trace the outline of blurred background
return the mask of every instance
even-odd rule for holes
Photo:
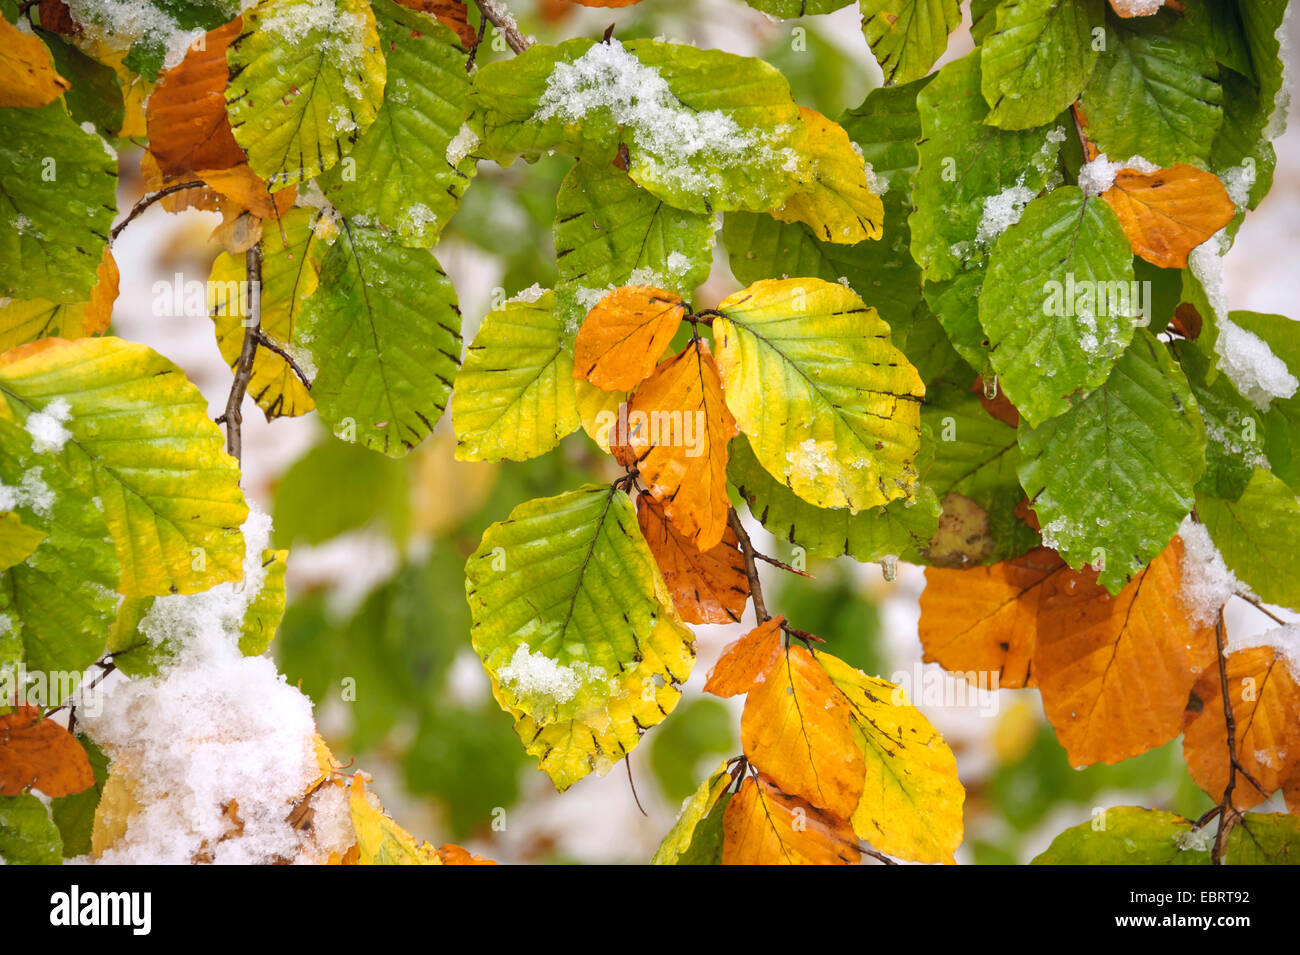
[[[704,697],[699,691],[721,648],[753,624],[697,628],[698,666],[676,711],[634,750],[629,764],[646,815],[641,814],[622,765],[558,795],[519,744],[470,645],[462,566],[484,529],[523,501],[612,476],[611,463],[580,431],[540,460],[502,465],[455,462],[449,415],[426,443],[404,460],[392,460],[331,438],[313,415],[268,423],[249,399],[244,406],[244,488],[275,520],[275,546],[289,547],[290,606],[273,649],[281,670],[313,699],[321,731],[338,756],[371,773],[389,811],[417,837],[439,844],[455,841],[503,862],[645,862],[671,824],[681,802],[720,760],[738,753],[739,701]],[[1137,803],[1197,816],[1211,805],[1183,769],[1178,742],[1115,766],[1073,770],[1045,721],[1036,690],[967,693],[936,666],[922,665],[916,627],[923,572],[907,565],[888,583],[877,568],[843,560],[809,565],[815,580],[765,572],[768,605],[826,640],[831,650],[869,673],[907,683],[910,695],[951,744],[967,791],[962,862],[1024,862],[1043,850],[1059,830],[1090,818],[1093,808]],[[650,0],[622,9],[589,9],[564,0],[510,0],[523,30],[542,40],[599,34],[614,22],[618,38],[659,37],[766,58],[788,77],[797,101],[832,117],[861,101],[882,79],[862,37],[857,6],[797,21],[776,21],[736,0]],[[457,286],[469,342],[497,289],[509,296],[535,283],[550,288],[556,279],[551,234],[556,190],[571,161],[558,156],[504,170],[485,162],[434,253]],[[223,410],[231,379],[206,317],[154,317],[153,283],[204,281],[221,246],[210,237],[220,217],[197,211],[170,216],[155,205],[114,245],[123,283],[114,311],[114,333],[150,345],[184,368],[207,397],[214,417]],[[1300,273],[1294,261],[1300,224],[1300,131],[1278,140],[1274,190],[1244,224],[1226,263],[1226,288],[1231,308],[1300,315]],[[707,308],[738,287],[719,248],[712,275],[694,303]],[[124,158],[120,208],[129,208],[142,193],[137,156]],[[1229,627],[1263,629],[1264,619],[1245,606],[1234,608]],[[788,559],[790,548],[752,525],[756,543],[764,552]],[[1287,21],[1288,87],[1294,79],[1295,17]],[[955,35],[946,60],[966,54],[971,44],[965,26]],[[479,61],[501,56],[484,47]]]

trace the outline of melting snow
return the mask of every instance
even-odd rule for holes
[[[563,665],[540,652],[532,653],[526,644],[521,644],[517,648],[509,664],[499,668],[496,674],[498,680],[519,695],[534,695],[548,698],[557,705],[566,703],[573,699],[584,685],[594,682],[602,682],[607,678],[603,668],[579,661],[570,666]]]
[[[1250,592],[1228,568],[1204,525],[1194,521],[1188,516],[1183,522],[1178,533],[1185,545],[1181,568],[1182,573],[1181,596],[1189,616],[1194,622],[1204,626],[1214,623],[1220,607],[1236,592]]]
[[[32,438],[32,448],[39,453],[58,452],[72,436],[70,431],[63,426],[71,417],[69,404],[64,398],[56,398],[47,404],[43,410],[31,413],[26,420],[25,427]]]

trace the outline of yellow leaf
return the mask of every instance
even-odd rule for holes
[[[953,853],[962,840],[964,790],[958,778],[955,757],[940,735],[896,685],[868,676],[829,654],[816,654],[835,686],[848,698],[855,738],[865,757],[866,773],[862,798],[851,818],[855,832],[878,850],[889,855],[918,862],[954,862]]]
[[[889,326],[848,287],[811,278],[760,281],[722,301],[712,327],[727,405],[764,468],[801,498],[822,508],[847,507],[854,512],[911,496],[916,479],[915,459],[920,450],[920,405],[926,389],[915,369],[889,339]]]
[[[800,163],[796,175],[799,185],[782,206],[770,213],[773,217],[784,222],[802,222],[813,229],[817,237],[833,243],[848,244],[881,238],[884,215],[882,201],[869,185],[863,156],[854,147],[844,129],[815,110],[800,106],[800,114],[808,132],[806,143],[800,150]]]
[[[354,775],[349,803],[352,823],[356,833],[358,853],[357,865],[442,865],[443,861],[435,848],[427,843],[419,843],[388,816],[376,798],[366,791],[362,773]]]
[[[23,32],[0,16],[0,108],[34,108],[47,105],[70,88],[70,83],[54,70],[48,50],[36,35]]]

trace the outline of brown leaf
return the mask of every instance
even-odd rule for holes
[[[1285,662],[1268,646],[1240,650],[1229,655],[1225,661],[1229,697],[1233,711],[1238,762],[1266,791],[1261,792],[1242,773],[1237,773],[1232,804],[1240,810],[1251,809],[1283,786],[1300,768],[1300,689]],[[1186,711],[1184,726],[1184,756],[1194,781],[1216,801],[1221,803],[1229,774],[1227,731],[1218,665],[1205,669],[1192,690],[1197,706]]]
[[[1020,417],[1018,410],[1007,397],[1005,392],[999,389],[993,397],[989,399],[982,377],[977,377],[970,390],[977,395],[982,406],[992,417],[1013,428],[1018,428]]]
[[[1186,339],[1195,339],[1200,335],[1203,325],[1202,317],[1194,306],[1189,303],[1180,303],[1177,307],[1168,328]]]
[[[146,119],[150,148],[165,179],[183,180],[202,170],[222,170],[246,163],[246,156],[234,138],[228,119],[225,95],[228,79],[227,48],[242,28],[242,17],[206,34],[202,48],[191,48],[180,63],[162,75],[147,104]]]
[[[1045,710],[1073,766],[1117,762],[1168,742],[1181,731],[1184,706],[1200,672],[1213,665],[1216,648],[1213,629],[1192,624],[1180,600],[1182,543],[1177,537],[1114,598],[1096,582],[1096,572],[1064,570],[1047,578],[1042,588],[1034,669]]]
[[[94,784],[94,775],[85,751],[72,734],[58,723],[42,718],[39,707],[26,705],[0,717],[0,795],[15,796],[30,788],[37,789],[49,797],[59,797],[81,792]]]
[[[445,865],[497,865],[496,862],[479,855],[472,854],[461,846],[454,844],[446,844],[435,851]]]
[[[1136,254],[1154,265],[1165,268],[1186,268],[1188,253],[1230,222],[1235,214],[1235,206],[1220,180],[1212,174],[1184,164],[1147,174],[1124,168],[1116,174],[1113,187],[1103,193],[1103,197],[1115,212]]]
[[[0,108],[36,108],[50,103],[70,88],[70,83],[55,71],[50,54],[44,43],[35,34],[24,33],[0,16]]]
[[[39,0],[39,17],[41,26],[46,30],[64,35],[79,35],[82,31],[80,26],[75,22],[67,5],[61,0]]]
[[[739,621],[749,596],[749,588],[744,559],[735,533],[729,526],[725,528],[722,540],[708,551],[700,551],[693,543],[678,532],[667,519],[662,505],[646,492],[638,496],[638,523],[672,595],[678,614],[688,623],[728,624]]]
[[[924,650],[924,662],[937,662],[954,673],[998,671],[1000,688],[1034,687],[1032,663],[1035,649],[1040,595],[1045,581],[1069,568],[1051,548],[1038,547],[1019,557],[985,567],[955,570],[930,567],[925,570],[926,587],[921,596],[919,634]]]
[[[864,756],[854,738],[849,701],[809,651],[798,645],[787,647],[782,657],[750,688],[741,718],[741,739],[744,755],[783,791],[846,819],[852,816],[862,796],[866,770]]]
[[[456,33],[464,48],[469,49],[476,43],[477,36],[473,28],[469,25],[466,4],[460,0],[397,0],[401,5],[430,15]]]
[[[710,550],[722,540],[728,521],[730,506],[726,474],[728,441],[740,432],[735,420],[725,403],[718,369],[706,343],[696,339],[675,357],[662,362],[629,400],[626,444],[633,450],[641,479],[655,499],[663,503],[668,520],[700,551]]]
[[[860,859],[857,838],[850,824],[843,818],[783,792],[761,772],[757,778],[746,778],[738,793],[729,800],[723,815],[724,838],[722,856],[722,865],[815,865],[856,864]]]
[[[781,626],[786,621],[782,615],[770,619],[723,649],[717,662],[708,675],[704,691],[724,698],[746,693],[760,680],[764,679],[775,665],[781,650]]]
[[[628,286],[610,291],[588,314],[575,340],[574,378],[585,379],[605,391],[633,389],[651,373],[658,358],[670,344],[687,310],[680,297],[673,293],[647,286]]]
[[[991,553],[995,543],[987,511],[975,501],[956,492],[948,492],[941,501],[942,510],[935,533],[922,550],[927,561],[934,566],[960,568],[977,564]]]

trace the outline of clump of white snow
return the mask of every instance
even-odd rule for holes
[[[679,189],[708,194],[724,188],[721,177],[709,168],[750,165],[763,160],[786,165],[797,162],[797,155],[777,157],[766,138],[757,131],[742,129],[732,117],[719,110],[696,111],[683,107],[658,69],[647,66],[630,53],[614,38],[595,44],[573,63],[557,63],[548,78],[535,119],[542,121],[557,117],[567,122],[577,122],[592,113],[603,110],[630,133],[639,163],[650,168],[658,180]]]
[[[1019,221],[1025,208],[1034,198],[1036,193],[1025,185],[1027,176],[1026,172],[1019,175],[1015,184],[984,200],[982,215],[975,238],[976,244],[982,248],[987,248],[1004,232]],[[1033,169],[1040,175],[1049,173],[1055,160],[1059,144],[1066,139],[1065,128],[1058,126],[1047,132],[1044,142],[1032,162]],[[957,258],[965,258],[970,251],[969,243],[958,243],[950,250]],[[1051,185],[1051,176],[1047,184]]]
[[[1250,192],[1256,180],[1256,168],[1253,160],[1244,162],[1240,165],[1231,167],[1219,173],[1219,177],[1229,197],[1239,211],[1246,208],[1249,202]]]
[[[42,467],[32,467],[24,473],[18,486],[8,486],[0,483],[0,511],[10,511],[23,506],[29,507],[40,517],[47,519],[51,518],[55,497],[54,492],[44,481]]]
[[[1157,13],[1164,4],[1164,0],[1111,0],[1111,4],[1120,16],[1127,17],[1147,16]]]
[[[496,677],[502,684],[521,696],[533,696],[547,698],[557,706],[571,701],[584,685],[605,681],[607,676],[603,668],[578,661],[570,666],[563,665],[540,652],[533,653],[526,644],[520,644],[509,662],[497,670]]]
[[[508,302],[527,303],[535,303],[548,291],[539,284],[535,283],[533,285],[520,291],[514,296],[506,301]]]
[[[1241,583],[1227,566],[1204,525],[1193,520],[1189,515],[1183,522],[1178,533],[1184,546],[1181,568],[1182,581],[1180,595],[1189,617],[1194,623],[1204,626],[1213,624],[1220,609],[1235,592],[1249,593],[1249,589]]]
[[[462,124],[457,134],[449,141],[446,151],[446,160],[450,166],[456,167],[466,158],[479,143],[479,139],[475,132],[466,124]]]
[[[1295,394],[1300,383],[1280,358],[1275,355],[1263,339],[1222,316],[1219,320],[1219,334],[1215,344],[1218,366],[1232,381],[1238,391],[1261,411],[1266,411],[1274,398],[1289,398]]]
[[[56,398],[48,403],[42,410],[30,413],[25,423],[25,428],[31,437],[33,450],[39,453],[50,453],[59,451],[72,436],[70,431],[64,426],[71,417],[69,402],[62,398]]]
[[[147,0],[65,0],[70,12],[82,31],[83,38],[111,49],[124,51],[140,40],[164,49],[164,69],[169,69],[180,63],[193,44],[205,35],[204,29],[182,29],[174,18],[158,4]],[[250,5],[246,0],[239,8]]]
[[[254,864],[281,861],[323,861],[331,851],[343,851],[352,840],[338,823],[342,809],[336,787],[325,786],[312,799],[311,808],[330,824],[306,834],[289,823],[290,813],[321,773],[314,754],[315,727],[311,702],[283,679],[268,656],[245,657],[238,648],[241,619],[265,580],[261,554],[269,537],[270,519],[255,511],[244,526],[246,549],[243,584],[224,584],[205,593],[160,597],[140,625],[150,641],[168,640],[176,651],[153,678],[124,681],[107,688],[100,712],[81,714],[84,728],[110,754],[113,772],[126,781],[135,804],[122,835],[98,860],[110,864],[183,864],[198,860],[227,864]]]
[[[1160,167],[1139,155],[1132,156],[1125,162],[1111,162],[1104,152],[1082,166],[1078,175],[1078,187],[1088,196],[1099,196],[1111,188],[1119,171],[1127,169],[1146,174],[1157,172]]]

